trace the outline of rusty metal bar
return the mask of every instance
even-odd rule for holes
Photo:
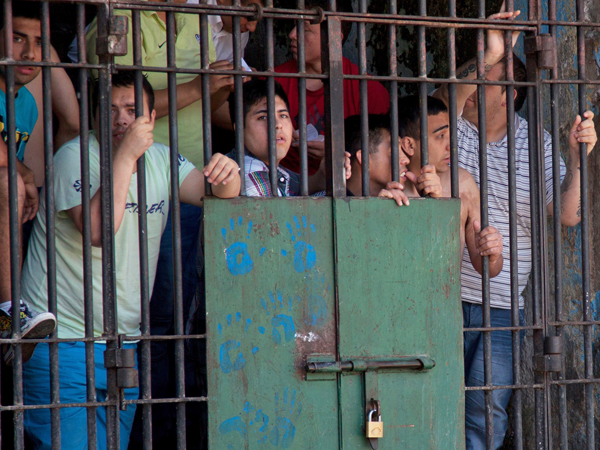
[[[450,165],[451,175],[451,194],[453,198],[459,198],[460,194],[459,187],[458,141],[457,128],[457,120],[458,114],[457,107],[456,88],[456,84],[448,84],[448,103],[450,143],[451,161]],[[451,79],[456,79],[456,30],[452,28],[448,28],[448,60],[449,70],[448,77]],[[450,17],[456,17],[456,0],[449,0],[448,6],[449,10],[448,12]]]
[[[274,84],[274,79],[272,76],[267,78],[267,109],[269,152],[269,171],[272,196],[278,197],[278,170],[276,140],[276,120]],[[267,63],[267,72],[274,72],[274,40],[273,25],[274,23],[272,18],[266,18],[266,47],[265,47]],[[267,7],[272,7],[272,0],[267,0]]]
[[[298,79],[298,120],[297,122],[299,137],[300,171],[301,195],[306,197],[309,193],[308,186],[308,163],[307,140],[307,111],[306,88],[306,78],[302,77]],[[298,74],[304,75],[306,72],[305,32],[305,20],[296,20],[297,49],[297,54]],[[297,10],[305,9],[305,0],[297,0]]]
[[[361,360],[326,362],[307,362],[307,371],[311,373],[330,373],[353,372],[362,372],[374,370],[396,369],[417,370],[429,370],[435,366],[435,362],[429,358],[425,357],[415,357],[413,358],[403,358],[395,360]]]
[[[398,82],[394,80],[389,82],[390,100],[390,129],[392,152],[392,181],[399,181],[400,177],[399,162],[399,147],[398,112]],[[389,57],[389,74],[393,76],[398,76],[396,41],[396,27],[390,24],[388,27],[388,37],[389,43],[388,47]],[[390,14],[397,14],[397,0],[389,0]]]
[[[428,116],[427,85],[426,81],[419,81],[420,112],[420,138],[421,160],[421,167],[429,164]],[[426,26],[420,25],[417,30],[418,40],[418,75],[421,80],[427,76],[427,59],[426,36]],[[423,17],[427,16],[426,1],[420,0],[419,5],[419,15]]]
[[[211,115],[210,86],[210,75],[207,73],[202,73],[202,87],[202,114],[203,140],[203,146],[204,164],[208,163],[212,156],[212,138]],[[209,59],[209,33],[208,29],[209,25],[207,15],[200,15],[199,19],[200,37],[200,65],[201,69],[209,69],[210,62]],[[243,151],[238,151],[237,158],[238,164],[240,168],[241,184],[241,192],[245,194],[244,183],[244,176]],[[212,191],[210,183],[205,178],[205,195],[211,195]],[[241,147],[243,150],[243,136],[240,131],[236,130],[236,139],[241,136]],[[236,85],[236,102],[238,94],[241,99],[241,89],[238,90]],[[238,148],[236,143],[236,150]]]
[[[368,122],[369,122],[368,115],[367,80],[362,78],[359,82],[360,104],[361,134],[361,155],[362,153],[361,166],[362,194],[365,198],[371,195],[370,188],[369,127]],[[367,71],[366,67],[367,63],[366,50],[366,31],[364,22],[358,22],[358,37],[359,71],[359,75],[366,75]],[[367,9],[366,0],[361,0],[359,8],[361,12],[366,13]]]

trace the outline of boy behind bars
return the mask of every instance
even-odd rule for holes
[[[153,130],[155,118],[153,91],[147,80],[143,79],[144,115],[136,118],[133,72],[121,72],[112,76],[111,114],[113,163],[114,224],[117,325],[118,333],[133,336],[140,335],[140,288],[137,181],[137,160],[145,154],[146,168],[147,224],[149,275],[148,286],[153,285],[162,233],[166,224],[170,198],[170,148],[153,142]],[[89,138],[93,311],[84,311],[84,285],[82,233],[84,229],[82,203],[82,183],[80,171],[80,145],[79,137],[67,143],[55,155],[54,190],[55,194],[56,266],[58,337],[67,339],[82,338],[86,335],[86,319],[93,313],[93,334],[97,337],[103,335],[102,260],[102,220],[100,180],[99,125],[99,112],[94,108],[94,129]],[[226,199],[239,194],[238,164],[223,155],[215,155],[200,173],[185,157],[179,156],[178,164],[181,201],[202,206],[205,178],[213,185],[213,194]],[[22,276],[23,296],[39,309],[48,303],[45,205],[42,199]],[[84,342],[59,343],[60,400],[64,403],[78,403],[87,401],[85,350]],[[24,404],[50,404],[49,344],[40,344],[33,358],[23,366]],[[61,449],[87,448],[87,413],[84,407],[61,410]],[[51,449],[50,410],[35,409],[25,412],[25,429],[37,449]],[[95,395],[99,402],[107,397],[107,373],[103,360],[106,343],[95,342]],[[127,410],[120,412],[120,448],[126,448],[136,407],[129,406]],[[97,443],[99,449],[106,448],[106,407],[98,407],[97,412]],[[125,389],[126,399],[138,399],[138,388]],[[133,348],[138,344],[129,343],[123,347]]]
[[[242,106],[245,154],[244,159],[246,196],[272,197],[269,173],[269,147],[267,99],[268,85],[266,80],[254,78],[243,85],[243,102]],[[300,196],[300,175],[285,168],[279,166],[280,161],[286,156],[293,141],[294,128],[289,111],[289,102],[286,94],[279,83],[275,81],[275,122],[276,156],[278,180],[278,189],[277,196]],[[325,187],[324,158],[318,172],[308,178],[309,184],[309,193],[321,192]],[[235,102],[232,94],[229,99],[229,110],[234,129],[239,125],[235,123]],[[345,166],[347,179],[350,175],[350,169],[349,154],[346,154]],[[228,156],[233,157],[233,151]]]

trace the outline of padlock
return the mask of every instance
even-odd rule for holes
[[[375,410],[371,410],[368,415],[368,419],[367,420],[365,429],[367,438],[374,438],[378,439],[383,437],[383,423],[381,420],[381,415],[378,416],[378,422],[372,422],[372,416]]]

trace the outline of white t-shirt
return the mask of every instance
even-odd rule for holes
[[[58,338],[79,338],[85,335],[84,317],[83,254],[82,236],[65,211],[81,204],[80,146],[78,137],[63,146],[54,157],[56,271]],[[131,336],[139,335],[141,323],[137,191],[137,174],[133,174],[130,184],[126,207],[122,222],[115,236],[115,250],[118,332]],[[147,230],[149,269],[149,287],[153,287],[162,233],[166,224],[169,210],[170,176],[169,148],[161,144],[155,144],[146,151]],[[22,296],[31,303],[35,310],[46,311],[48,307],[46,244],[46,211],[43,192],[40,196],[40,204],[22,274]],[[102,296],[102,248],[92,247],[92,271],[94,326],[94,335],[99,337],[103,333]],[[99,144],[93,132],[89,136],[90,195],[94,196],[100,185]],[[179,160],[179,184],[195,167],[180,155]]]
[[[489,224],[497,228],[503,237],[503,268],[497,276],[490,280],[490,303],[492,307],[506,309],[511,308],[509,200],[507,136],[501,140],[488,144],[487,149]],[[518,286],[520,308],[525,307],[521,293],[527,284],[532,265],[531,230],[528,124],[526,120],[515,114],[515,151],[516,173],[517,229]],[[479,133],[475,126],[461,117],[457,121],[459,166],[467,170],[472,176],[480,187],[479,154]],[[463,255],[461,273],[461,295],[464,302],[482,304],[482,278],[472,265],[466,246]],[[552,140],[550,134],[544,130],[544,157],[545,161],[546,205],[553,200],[552,173]],[[567,170],[561,157],[560,164],[561,182]]]
[[[217,61],[223,60],[227,60],[232,64],[234,59],[233,50],[233,35],[223,29],[223,23],[220,15],[208,15],[208,20],[211,30],[213,41],[216,51]],[[249,40],[249,32],[245,32],[241,34],[241,52],[242,56],[241,61],[242,68],[247,71],[251,71],[252,69],[248,65],[243,58],[244,51]],[[217,5],[217,0],[207,0],[207,4],[215,6]],[[199,4],[199,0],[188,0],[187,3],[192,4]]]

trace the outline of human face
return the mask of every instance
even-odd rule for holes
[[[486,123],[497,119],[502,116],[506,119],[506,92],[501,86],[495,85],[485,85],[486,113]],[[477,90],[466,100],[463,110],[463,118],[478,126],[478,93]],[[486,80],[491,81],[499,81],[505,69],[502,64],[496,64],[486,76]]]
[[[321,45],[320,26],[319,24],[315,25],[311,24],[307,21],[304,21],[304,28],[305,58],[306,65],[310,66],[321,65]],[[289,35],[290,41],[290,46],[294,59],[298,60],[298,44],[297,27],[294,27]]]
[[[269,161],[268,118],[267,103],[267,99],[265,98],[256,104],[247,112],[245,120],[244,139],[245,145],[249,152],[268,165]],[[285,157],[291,145],[294,128],[285,102],[279,96],[275,96],[275,121],[277,164]]]
[[[39,20],[20,17],[15,17],[12,22],[13,28],[13,36],[12,40],[13,54],[14,61],[21,61],[40,62],[42,58],[41,26]],[[18,89],[32,81],[39,73],[42,67],[36,66],[15,66],[14,70],[15,88]],[[5,59],[4,48],[5,44],[4,37],[4,33],[0,33],[0,58]],[[0,72],[3,76],[5,72],[5,66],[0,67]]]
[[[384,136],[377,148],[376,152],[369,155],[370,185],[372,191],[379,190],[386,188],[387,184],[392,181],[391,173],[392,171],[392,155],[391,136],[388,131],[383,131]],[[399,142],[399,166],[400,182],[406,181],[407,164],[410,162],[405,153],[403,152]]]
[[[247,32],[254,32],[257,25],[257,21],[248,21],[247,17],[240,17],[240,29],[242,33]],[[223,29],[229,33],[233,33],[233,16],[222,15],[221,18],[223,25]],[[261,0],[242,0],[241,5],[246,7],[254,4],[258,4],[264,6]],[[218,0],[218,5],[228,6],[232,6],[232,0]]]
[[[124,87],[113,87],[111,101],[111,131],[113,151],[117,149],[122,141],[126,130],[136,119],[135,104],[135,93],[133,85]],[[155,114],[153,110],[151,114],[148,110],[148,102],[146,92],[143,93],[144,115],[150,118],[153,125]],[[96,131],[99,132],[99,112],[97,111],[94,123]]]
[[[449,126],[449,115],[445,111],[436,115],[428,115],[428,154],[429,164],[435,165],[436,173],[443,173],[449,171],[450,155]],[[411,158],[411,167],[415,170],[421,166],[421,142],[416,140],[414,154]]]

